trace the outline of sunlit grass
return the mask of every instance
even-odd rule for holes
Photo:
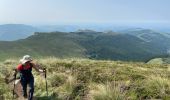
[[[147,64],[140,62],[130,62],[114,61],[98,60],[80,59],[78,58],[60,59],[52,57],[48,58],[44,58],[35,60],[33,61],[37,63],[42,67],[47,68],[47,76],[48,88],[49,96],[47,100],[51,99],[52,100],[68,100],[66,99],[75,100],[128,100],[151,99],[159,99],[170,100],[170,65],[152,64]],[[12,93],[8,85],[4,83],[4,77],[7,75],[12,73],[12,68],[18,65],[18,59],[9,59],[0,63],[0,97],[7,98],[12,98]],[[41,98],[42,100],[46,100],[46,88],[45,79],[43,75],[33,71],[35,78],[35,96]]]

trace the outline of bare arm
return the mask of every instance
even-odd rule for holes
[[[44,70],[39,68],[39,65],[33,64],[33,68],[38,72],[43,73],[44,71]]]

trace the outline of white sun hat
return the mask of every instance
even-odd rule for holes
[[[29,56],[31,55],[25,55],[25,57],[24,55],[22,59],[20,59],[20,63],[23,64],[24,64],[29,61],[32,61],[31,57]]]

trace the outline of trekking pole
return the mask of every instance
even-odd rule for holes
[[[47,87],[48,83],[47,85],[47,80],[46,76],[47,78],[47,73],[46,68],[44,68],[45,74],[45,78],[46,86],[47,98],[48,96],[48,85]]]
[[[16,74],[16,70],[13,71],[15,71],[14,76],[13,89],[13,100],[14,100],[15,90],[15,86]]]

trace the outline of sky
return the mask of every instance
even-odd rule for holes
[[[23,24],[50,24],[71,23],[169,23],[170,21],[170,0],[0,0],[0,24],[22,23]]]

